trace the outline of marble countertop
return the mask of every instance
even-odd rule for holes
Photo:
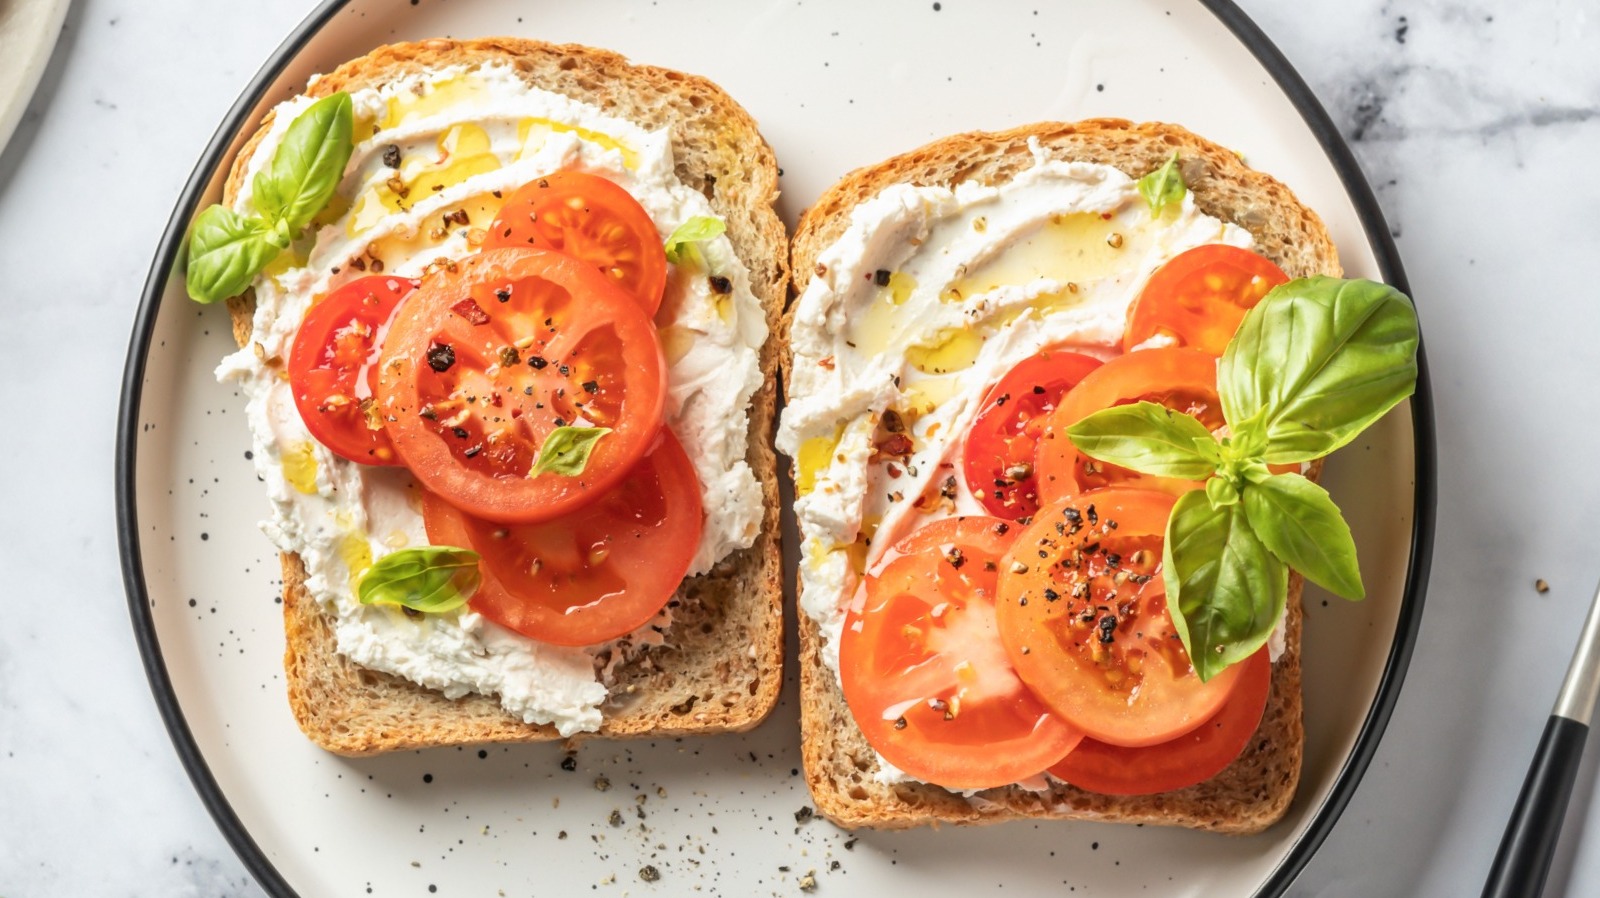
[[[1298,68],[1353,146],[1389,219],[1422,313],[1434,381],[1440,449],[1437,548],[1420,639],[1393,720],[1358,793],[1291,895],[1477,895],[1599,574],[1600,505],[1580,447],[1600,445],[1600,390],[1594,390],[1600,305],[1585,286],[1595,253],[1600,189],[1593,156],[1600,137],[1600,38],[1582,1],[1536,0],[1514,5],[1454,0],[1317,0],[1303,3],[1241,2]],[[82,0],[74,4],[39,91],[0,162],[0,333],[11,361],[0,391],[15,415],[0,452],[7,515],[0,518],[9,610],[0,629],[0,897],[261,895],[208,816],[175,755],[147,686],[126,613],[113,519],[111,464],[116,403],[130,324],[155,241],[201,146],[251,74],[312,4],[306,0],[242,4]],[[1587,754],[1555,864],[1552,893],[1600,894],[1600,804],[1594,798],[1600,748]]]

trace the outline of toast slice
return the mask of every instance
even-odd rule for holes
[[[769,333],[776,334],[787,291],[786,231],[772,207],[778,192],[776,159],[748,113],[710,80],[674,71],[632,64],[618,54],[576,45],[555,45],[511,37],[462,41],[442,39],[382,47],[318,79],[306,92],[313,97],[376,86],[415,73],[449,66],[507,62],[531,85],[586,102],[649,130],[669,129],[678,180],[703,194],[727,224],[727,234],[750,275],[752,289],[766,311]],[[768,339],[759,357],[765,384],[752,398],[746,458],[762,486],[764,512],[760,534],[752,546],[727,557],[710,572],[684,581],[674,598],[674,616],[666,644],[616,668],[599,735],[615,737],[666,736],[745,730],[758,724],[775,706],[782,677],[782,614],[776,459],[771,445],[775,400],[776,339]],[[454,700],[398,677],[359,667],[338,653],[330,618],[304,588],[305,572],[296,554],[282,555],[288,696],[295,718],[310,740],[329,751],[351,755],[472,743],[545,741],[559,738],[554,727],[529,725],[503,712],[496,697],[476,695]],[[224,197],[230,203],[242,185],[249,157],[271,124],[271,113],[235,158]],[[229,302],[235,338],[242,348],[251,337],[253,301],[248,294]]]
[[[822,636],[818,624],[803,613],[799,617],[803,758],[806,778],[819,812],[844,827],[900,828],[939,823],[974,824],[1028,818],[1084,819],[1180,826],[1231,833],[1259,832],[1285,814],[1298,782],[1302,751],[1300,644],[1302,578],[1293,573],[1288,589],[1286,650],[1274,667],[1269,702],[1256,736],[1238,759],[1214,778],[1186,789],[1150,796],[1112,797],[1058,784],[1037,793],[1013,786],[983,791],[970,799],[935,786],[919,783],[885,784],[877,781],[878,760],[847,709],[836,674],[821,662]],[[1028,140],[1035,137],[1052,158],[1112,165],[1135,179],[1163,165],[1176,149],[1185,180],[1201,211],[1250,230],[1260,251],[1292,277],[1342,273],[1337,254],[1319,218],[1278,182],[1245,166],[1236,154],[1176,126],[1101,118],[1075,123],[1042,123],[999,133],[975,132],[952,136],[846,175],[805,212],[791,245],[791,263],[797,296],[807,288],[819,253],[844,233],[852,208],[895,183],[950,186],[962,182],[1002,183],[1033,164]],[[784,355],[786,380],[793,356]],[[791,318],[785,316],[784,347]],[[1307,473],[1315,480],[1320,461]]]

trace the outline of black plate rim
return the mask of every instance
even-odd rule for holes
[[[184,241],[187,224],[233,140],[280,73],[350,0],[323,0],[274,51],[233,104],[199,158],[176,203],[149,270],[134,323],[121,388],[115,451],[116,516],[122,572],[134,634],[151,690],[177,754],[209,813],[250,874],[271,898],[299,898],[230,806],[189,729],[162,656],[144,575],[136,502],[138,422],[146,364],[163,295]],[[1327,837],[1348,804],[1371,761],[1396,704],[1416,640],[1431,565],[1436,507],[1436,450],[1431,382],[1424,350],[1419,348],[1417,389],[1410,402],[1413,431],[1415,475],[1413,523],[1406,581],[1394,636],[1375,697],[1351,751],[1323,803],[1304,832],[1256,893],[1256,898],[1280,898]],[[1297,110],[1326,153],[1353,204],[1384,280],[1410,295],[1409,285],[1388,225],[1368,181],[1346,142],[1311,89],[1267,36],[1232,0],[1199,0],[1262,64]]]

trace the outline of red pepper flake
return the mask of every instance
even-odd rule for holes
[[[898,458],[907,458],[914,452],[914,445],[910,437],[903,433],[892,433],[876,443],[870,461],[876,461],[883,457]]]
[[[470,296],[451,306],[451,310],[464,318],[476,327],[489,323],[490,319],[487,314]]]

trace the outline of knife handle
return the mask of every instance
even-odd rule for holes
[[[1548,720],[1485,884],[1482,898],[1538,898],[1542,892],[1589,730],[1586,723],[1553,714]]]

